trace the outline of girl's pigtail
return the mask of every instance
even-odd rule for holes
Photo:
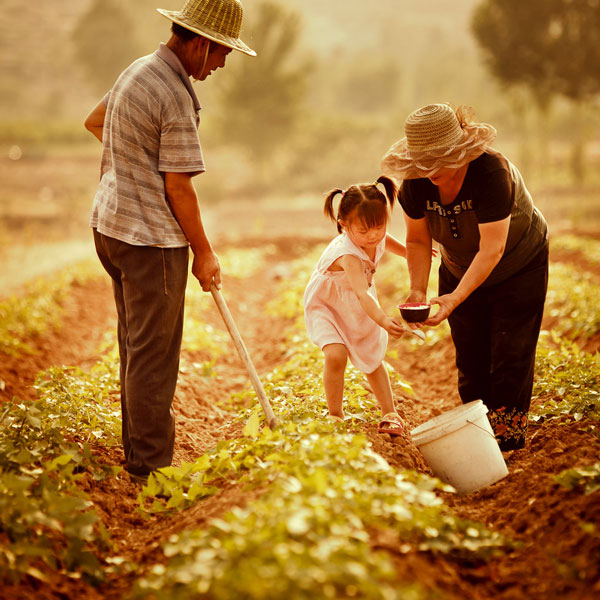
[[[344,194],[343,190],[339,189],[335,189],[328,194],[325,200],[324,208],[324,212],[325,216],[329,217],[332,221],[336,223],[337,227],[338,233],[342,233],[342,230],[335,213],[333,207],[333,201],[334,197],[338,194]]]
[[[382,175],[377,179],[377,183],[381,183],[384,187],[386,191],[387,198],[391,207],[392,209],[397,195],[397,191],[396,186],[392,179],[386,176]]]

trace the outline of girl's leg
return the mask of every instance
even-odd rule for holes
[[[367,379],[380,406],[383,415],[396,412],[394,405],[392,391],[388,373],[383,363],[381,363],[377,369],[371,373],[366,374]]]
[[[324,368],[323,379],[327,403],[330,415],[343,418],[343,410],[342,406],[343,400],[344,376],[348,356],[346,348],[343,344],[329,344],[323,347],[324,357]]]

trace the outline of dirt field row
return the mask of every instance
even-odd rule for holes
[[[565,424],[531,424],[526,448],[513,453],[508,462],[510,476],[492,486],[463,498],[444,493],[444,500],[462,517],[474,519],[522,543],[521,547],[504,557],[482,564],[466,564],[425,553],[403,553],[392,545],[385,546],[395,559],[399,581],[417,581],[428,589],[441,591],[447,599],[589,600],[600,596],[600,537],[583,533],[580,523],[600,523],[600,505],[597,498],[561,488],[552,481],[553,475],[570,466],[591,464],[598,460],[599,439],[584,430],[585,422]],[[38,352],[32,356],[1,357],[2,401],[34,399],[32,384],[38,372],[52,365],[91,366],[97,359],[98,346],[107,332],[115,328],[114,309],[108,279],[103,277],[73,288],[65,301],[63,326],[32,341]],[[259,492],[250,492],[229,482],[222,482],[220,493],[172,517],[144,517],[136,511],[138,487],[122,475],[99,482],[87,479],[84,485],[120,554],[142,569],[161,559],[160,546],[172,532],[201,527],[232,508],[251,503]],[[219,407],[218,402],[248,387],[247,375],[232,347],[215,365],[216,377],[206,378],[192,366],[204,360],[204,354],[183,349],[181,373],[175,400],[177,418],[176,463],[193,460],[223,439],[240,435],[240,425],[233,422],[235,415]],[[248,281],[225,278],[223,291],[261,376],[282,363],[291,351],[283,336],[288,323],[266,314],[264,308],[272,295],[278,277],[307,247],[296,240],[273,239],[277,251],[269,256],[267,267]],[[399,356],[389,362],[412,385],[417,397],[410,400],[397,390],[402,410],[411,428],[458,404],[453,346],[447,338],[432,347],[407,346],[400,341],[390,344]],[[2,598],[46,598],[111,599],[124,598],[139,572],[110,577],[99,589],[52,572],[49,584],[39,585],[32,579],[3,589]],[[375,421],[362,426],[376,450],[394,467],[427,470],[419,450],[407,439],[395,440],[378,434]],[[96,448],[106,462],[122,465],[121,450]],[[223,329],[217,309],[204,315],[212,326]],[[559,257],[576,265],[576,254]]]

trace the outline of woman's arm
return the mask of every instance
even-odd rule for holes
[[[479,224],[480,240],[479,249],[456,289],[452,293],[436,298],[431,298],[431,303],[438,304],[440,309],[431,317],[426,321],[426,325],[436,325],[449,316],[453,310],[484,282],[502,257],[507,239],[510,223],[510,215],[502,220],[489,223]]]
[[[404,257],[406,257],[406,247],[394,237],[387,232],[386,237],[385,247],[386,251],[389,251],[394,254]]]
[[[345,255],[340,258],[338,263],[343,269],[362,307],[370,318],[395,337],[400,337],[406,330],[399,322],[385,314],[372,296],[368,292],[368,284],[364,274],[362,262],[359,258],[353,255]]]
[[[102,143],[103,128],[106,111],[106,107],[102,99],[92,110],[84,122],[85,127]]]
[[[426,300],[429,277],[431,267],[432,249],[432,238],[426,218],[413,219],[404,214],[407,232],[406,241],[406,255],[410,278],[410,293],[407,299],[408,302],[425,302]]]

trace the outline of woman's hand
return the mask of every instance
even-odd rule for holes
[[[431,316],[425,321],[425,325],[432,326],[437,326],[444,320],[448,318],[453,311],[460,303],[459,299],[453,294],[447,294],[442,296],[430,299],[430,304],[440,306],[436,313]]]

